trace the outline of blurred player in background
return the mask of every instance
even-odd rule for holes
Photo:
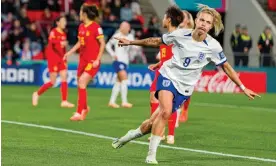
[[[113,87],[110,100],[108,106],[113,108],[117,108],[121,107],[116,103],[117,95],[121,92],[122,103],[121,106],[125,108],[131,108],[132,104],[128,103],[127,97],[128,89],[128,83],[127,70],[129,62],[129,55],[130,47],[132,46],[124,47],[119,47],[118,45],[118,41],[113,37],[117,37],[124,38],[131,40],[134,40],[134,36],[130,33],[130,28],[131,30],[130,24],[126,22],[122,22],[120,26],[119,31],[113,35],[113,36],[106,45],[106,49],[108,52],[112,57],[114,59],[113,66],[114,69],[117,74],[117,79]],[[114,46],[114,51],[113,49]]]
[[[159,104],[158,100],[156,99],[154,95],[156,91],[157,77],[158,79],[159,74],[158,70],[162,65],[167,60],[171,59],[172,55],[172,46],[174,45],[167,45],[163,44],[160,46],[160,50],[156,58],[160,60],[160,62],[149,66],[149,69],[155,71],[155,76],[152,84],[150,88],[150,96],[151,116],[157,108],[158,108]],[[187,119],[188,113],[188,108],[190,101],[190,97],[181,107],[181,108],[177,110],[178,111],[173,113],[168,121],[168,130],[167,143],[170,144],[174,144],[175,140],[174,141],[175,127],[178,127],[178,118],[182,109],[182,114],[181,114],[183,119]],[[181,28],[192,29],[194,28],[194,21],[192,16],[189,12],[184,10],[183,13],[184,18],[182,23],[178,26]],[[163,136],[162,140],[165,139]],[[150,141],[150,136],[149,139]]]
[[[65,17],[61,16],[56,19],[54,23],[55,25],[53,29],[52,29],[48,38],[48,44],[45,51],[47,58],[48,64],[48,68],[50,75],[50,81],[41,86],[38,90],[39,91],[34,92],[32,98],[32,103],[35,107],[38,103],[38,100],[40,95],[41,95],[55,84],[57,77],[58,73],[60,76],[61,80],[61,84],[60,89],[62,102],[61,103],[61,107],[64,107],[71,108],[75,105],[67,101],[68,92],[67,75],[67,66],[66,61],[63,60],[64,55],[66,50],[67,42],[66,34],[64,31],[67,22]]]
[[[78,81],[78,103],[77,110],[74,115],[69,120],[75,121],[84,120],[86,116],[89,111],[89,107],[87,105],[87,92],[86,88],[90,80],[95,76],[98,71],[100,67],[100,61],[105,47],[105,43],[104,39],[103,32],[99,24],[94,21],[99,15],[96,6],[82,5],[80,12],[80,19],[83,23],[79,25],[78,34],[78,41],[72,49],[65,54],[65,58],[71,55],[79,49],[80,49],[80,54],[79,63],[77,71]]]
[[[181,10],[174,6],[168,8],[163,19],[163,27],[168,29],[168,33],[163,35],[162,38],[158,37],[148,38],[141,40],[130,41],[122,38],[118,38],[120,46],[129,45],[135,45],[156,47],[161,45],[163,43],[167,45],[173,44],[172,50],[173,54],[173,57],[165,62],[159,70],[160,74],[157,80],[156,96],[160,103],[158,108],[150,118],[146,120],[135,130],[131,130],[125,135],[112,143],[113,148],[119,148],[123,146],[128,142],[152,132],[152,136],[150,141],[148,154],[146,158],[146,163],[151,164],[158,164],[156,157],[157,148],[161,141],[164,128],[172,113],[176,111],[192,94],[194,87],[198,81],[202,73],[202,69],[211,62],[213,62],[217,65],[221,66],[230,79],[243,90],[244,94],[250,98],[248,99],[254,99],[257,94],[244,86],[235,71],[227,61],[227,59],[219,42],[209,35],[208,32],[214,27],[216,36],[225,28],[221,19],[221,15],[214,9],[204,5],[199,5],[200,10],[195,21],[196,26],[195,29],[188,29],[178,28],[179,24],[183,21],[183,14]]]

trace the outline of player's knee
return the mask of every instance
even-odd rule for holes
[[[169,119],[171,115],[171,111],[167,110],[165,110],[161,112],[161,118],[164,120],[168,120]]]
[[[79,80],[79,85],[78,83],[79,88],[83,89],[86,88],[86,83],[85,85],[84,81]]]
[[[78,87],[82,89],[86,88],[86,84],[84,79],[82,78],[80,78],[78,82]]]
[[[67,73],[64,73],[60,75],[61,81],[63,82],[67,81]]]
[[[54,78],[53,77],[50,81],[53,86],[56,82],[56,79]]]

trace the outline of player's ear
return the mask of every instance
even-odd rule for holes
[[[198,18],[195,18],[195,22],[194,22],[196,26],[197,24]]]
[[[171,24],[171,18],[169,17],[170,18],[166,18],[168,19],[168,23]]]

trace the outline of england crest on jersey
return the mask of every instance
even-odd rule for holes
[[[200,61],[204,60],[205,56],[206,55],[202,52],[199,52],[198,59]]]

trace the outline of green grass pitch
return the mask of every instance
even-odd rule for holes
[[[276,116],[276,94],[267,94],[251,102],[243,94],[217,94],[195,93],[192,97],[189,113],[189,120],[176,129],[176,140],[175,147],[203,150],[228,154],[233,154],[248,157],[238,158],[213,154],[207,154],[203,152],[193,152],[182,149],[170,149],[162,147],[158,149],[157,159],[160,165],[170,165],[174,166],[181,165],[224,166],[241,166],[276,165],[276,134],[275,128]],[[45,165],[71,165],[124,166],[143,165],[149,146],[134,143],[130,143],[121,149],[117,150],[112,149],[111,144],[112,140],[79,134],[6,123],[2,121],[2,165],[26,165],[30,166]],[[6,120],[53,127],[96,134],[111,137],[120,137],[130,129],[135,128],[149,116],[149,92],[129,90],[129,101],[135,105],[132,109],[113,109],[106,107],[112,90],[102,89],[88,89],[88,101],[91,111],[88,115],[86,120],[81,122],[70,122],[69,118],[76,109],[60,109],[60,96],[58,88],[51,89],[42,96],[37,107],[31,107],[31,93],[39,87],[21,86],[2,86],[2,120]],[[69,89],[69,101],[76,103],[77,99],[77,89]],[[263,161],[248,159],[254,157],[270,159],[275,162]],[[147,143],[147,135],[139,140]],[[167,145],[164,141],[161,145]]]

